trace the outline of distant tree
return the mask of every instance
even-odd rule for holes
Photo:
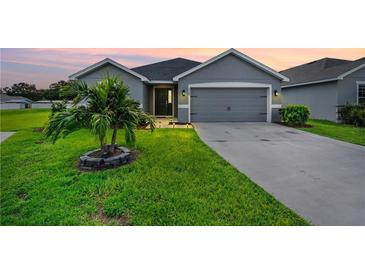
[[[77,96],[77,92],[71,92],[69,91],[65,92],[64,89],[74,82],[72,81],[74,80],[66,81],[61,80],[57,82],[50,84],[48,89],[36,89],[36,85],[23,82],[18,83],[14,84],[10,87],[5,87],[0,89],[0,93],[4,93],[11,96],[22,96],[26,98],[30,99],[34,101],[43,100],[52,100],[50,101],[59,100],[72,100]]]
[[[55,83],[51,83],[49,86],[49,89],[52,90],[58,90],[56,91],[61,90],[59,89],[67,85],[69,83],[66,81],[62,80]]]
[[[3,89],[5,90],[7,95],[14,96],[22,96],[29,99],[34,100],[34,101],[42,99],[42,93],[38,92],[37,88],[36,90],[36,85],[23,82],[22,82],[11,85],[13,86],[10,87],[12,88],[6,87]]]
[[[0,93],[3,94],[8,94],[11,90],[11,88],[7,87],[3,88],[2,87]]]
[[[50,101],[58,100],[60,99],[59,92],[57,91],[52,90],[48,89],[42,89],[37,91],[42,94],[42,99],[47,100],[52,100]]]
[[[59,100],[61,99],[70,100],[74,99],[77,95],[76,93],[69,92],[69,90],[67,87],[71,84],[72,84],[73,80],[67,81],[62,80],[55,83],[50,84],[49,89],[49,91],[44,95],[50,98],[49,100]],[[68,92],[65,92],[66,89]]]
[[[35,92],[37,91],[36,86],[34,84],[30,84],[23,82],[19,82],[21,83],[13,84],[11,88],[11,93],[15,95],[22,94],[30,93]]]

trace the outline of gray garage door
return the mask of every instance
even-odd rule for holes
[[[191,121],[194,122],[265,122],[267,117],[267,90],[263,88],[193,88],[191,91]]]

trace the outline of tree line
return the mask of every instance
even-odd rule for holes
[[[0,92],[3,94],[6,94],[10,96],[21,96],[29,99],[33,101],[46,100],[71,100],[75,97],[74,94],[64,93],[61,89],[68,85],[74,80],[66,81],[61,80],[57,82],[50,84],[48,89],[37,89],[35,84],[31,84],[23,82],[18,83],[14,84],[10,87],[0,88]]]

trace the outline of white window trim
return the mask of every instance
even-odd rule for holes
[[[361,85],[365,85],[365,81],[356,81],[357,86],[356,91],[356,99],[357,97],[356,101],[358,105],[359,103],[359,86]]]
[[[168,117],[175,117],[175,106],[174,108],[175,100],[175,90],[174,86],[166,85],[155,85],[157,86],[153,86],[153,116],[159,117],[163,117],[161,116],[156,116],[155,111],[155,89],[158,88],[164,88],[171,89],[172,91],[172,116],[165,116]]]
[[[188,120],[190,124],[191,122],[191,89],[194,88],[266,88],[267,90],[267,116],[266,121],[271,124],[272,118],[272,85],[270,84],[253,83],[245,82],[215,82],[213,83],[208,83],[190,84],[188,87]]]

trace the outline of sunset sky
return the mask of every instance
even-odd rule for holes
[[[177,57],[181,57],[198,61],[204,61],[226,50],[217,48],[197,49],[110,49],[59,49],[55,48],[49,49],[44,49],[34,48],[32,49],[1,49],[1,87],[10,86],[14,83],[21,82],[25,82],[36,84],[37,88],[47,88],[50,83],[62,80],[67,80],[69,75],[85,67],[108,57],[130,68],[142,65],[161,61]],[[365,56],[365,49],[281,49],[277,48],[273,49],[236,48],[241,52],[257,60],[278,71],[311,61],[326,57],[354,60]]]

